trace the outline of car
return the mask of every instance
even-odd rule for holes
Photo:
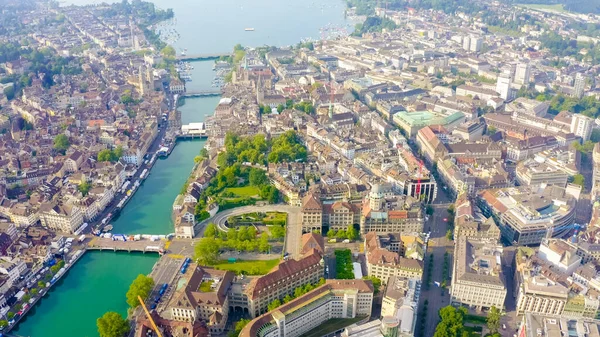
[[[446,222],[449,220],[446,218],[444,218],[443,221]]]
[[[153,310],[156,309],[157,305],[158,304],[154,303],[151,305],[151,309]]]

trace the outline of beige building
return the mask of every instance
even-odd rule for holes
[[[568,300],[569,290],[560,282],[562,275],[553,271],[547,263],[536,256],[534,250],[526,247],[521,247],[517,250],[516,257],[515,290],[517,301],[517,314],[521,315],[526,312],[548,315],[561,315]]]
[[[422,233],[424,221],[420,202],[412,197],[401,195],[395,195],[385,190],[381,185],[374,184],[368,196],[363,201],[360,225],[361,233],[375,232],[380,233]]]
[[[452,302],[479,308],[489,308],[494,306],[500,309],[504,308],[504,303],[507,292],[503,273],[501,260],[503,251],[502,246],[497,244],[495,240],[483,240],[469,239],[463,236],[458,238],[455,244],[454,259],[454,264],[452,275],[451,298]]]
[[[66,233],[73,233],[77,228],[83,224],[84,213],[81,208],[70,204],[46,203],[41,205],[39,214],[42,225],[50,229]]]
[[[301,210],[302,228],[303,232],[322,231],[323,215],[323,206],[321,202],[318,197],[314,194],[310,193],[303,199],[302,204]]]
[[[408,278],[421,279],[423,272],[423,263],[424,245],[421,237],[409,235],[401,236],[384,235],[380,237],[376,232],[371,232],[365,235],[365,247],[368,275],[376,277],[380,279],[382,283],[387,284],[390,277],[396,276]],[[407,255],[413,257],[408,259]]]
[[[248,285],[245,290],[248,302],[248,309],[251,317],[257,317],[267,312],[267,308],[270,303],[277,299],[281,299],[287,295],[292,295],[297,287],[303,286],[307,284],[316,284],[324,275],[324,262],[320,253],[314,248],[311,253],[299,260],[290,259],[281,263],[273,270],[269,274],[253,279]]]
[[[373,287],[371,281],[365,280],[328,280],[325,284],[275,309],[256,318],[246,325],[239,335],[241,337],[294,337],[301,336],[314,328],[331,319],[363,318],[367,322],[371,313],[373,298]]]
[[[212,334],[219,334],[224,332],[229,313],[228,292],[234,277],[233,273],[229,271],[222,271],[200,267],[196,263],[191,263],[185,273],[181,275],[176,285],[176,289],[167,306],[167,310],[171,313],[172,320],[193,323],[198,320],[204,321]]]

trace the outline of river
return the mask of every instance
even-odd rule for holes
[[[249,46],[294,44],[305,37],[320,38],[319,28],[329,24],[346,27],[350,25],[344,18],[344,4],[340,1],[329,1],[322,7],[314,2],[302,0],[231,0],[217,1],[195,0],[156,0],[156,4],[162,8],[173,8],[177,19],[174,26],[182,37],[174,45],[179,50],[185,48],[188,53],[212,53],[229,51],[236,42]],[[92,252],[86,254],[36,307],[27,316],[13,332],[21,336],[37,337],[52,336],[70,336],[93,337],[98,336],[95,320],[106,311],[116,311],[124,315],[127,311],[125,294],[132,280],[139,274],[148,274],[157,259],[156,255],[149,255],[104,252]],[[204,145],[203,141],[180,141],[168,158],[158,160],[148,177],[113,223],[115,233],[140,234],[165,234],[174,232],[171,216],[172,203],[186,180],[193,166],[193,159]],[[206,116],[211,115],[220,97],[189,98],[179,109],[182,114],[182,123],[202,122]],[[188,90],[211,89],[213,61],[193,62],[192,81],[186,84]],[[101,2],[93,0],[72,0],[66,2],[80,5]],[[255,32],[244,32],[245,27],[255,27]]]

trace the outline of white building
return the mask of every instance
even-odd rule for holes
[[[505,100],[509,100],[511,89],[511,76],[508,74],[500,74],[497,79],[496,90],[496,91],[500,96],[501,98]]]
[[[369,320],[373,299],[373,286],[370,280],[328,280],[325,284],[308,293],[254,319],[241,331],[239,337],[253,337],[257,336],[268,337],[295,337],[300,336],[331,319],[364,317],[364,321]]]
[[[576,97],[581,99],[584,95],[585,84],[586,80],[582,73],[577,73],[574,82],[574,93]]]
[[[27,268],[26,264],[18,258],[11,259],[10,257],[2,257],[0,260],[0,274],[8,275],[9,279],[9,284],[13,285],[15,281],[18,280],[21,275]]]
[[[541,244],[539,249],[538,256],[542,259],[550,263],[560,270],[570,276],[581,264],[581,257],[577,255],[577,248],[570,245],[562,239],[544,239]]]
[[[572,118],[571,123],[570,129],[572,133],[573,133],[577,136],[581,137],[584,142],[590,139],[594,123],[594,119],[581,114],[574,114]]]
[[[514,83],[522,85],[525,85],[529,84],[530,80],[530,67],[529,63],[519,63],[516,67],[515,75],[514,79]]]

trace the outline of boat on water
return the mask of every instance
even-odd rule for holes
[[[113,228],[113,226],[109,224],[110,225],[105,226],[102,230],[102,232],[110,232]]]
[[[256,29],[254,28],[245,28],[245,31],[253,31]]]

